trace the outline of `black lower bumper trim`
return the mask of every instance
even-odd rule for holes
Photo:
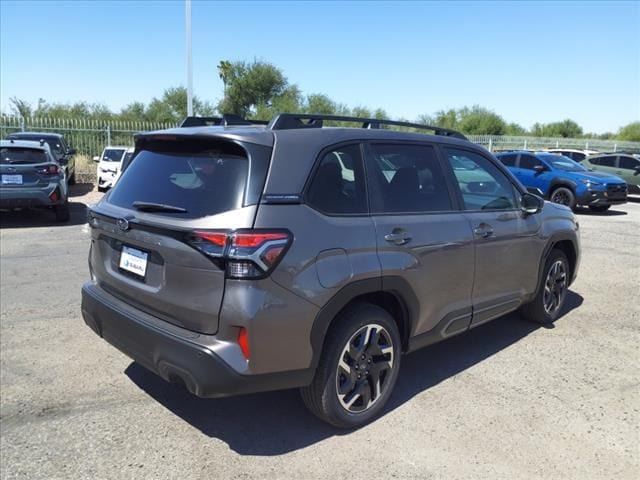
[[[173,331],[165,331],[140,319],[126,313],[105,301],[104,295],[96,285],[87,282],[82,289],[82,312],[85,323],[96,333],[138,363],[170,382],[182,382],[191,393],[200,397],[217,397],[299,387],[308,385],[314,375],[312,369],[254,375],[239,375],[221,358],[204,345],[200,345],[188,336],[182,338]]]

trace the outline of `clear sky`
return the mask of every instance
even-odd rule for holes
[[[218,2],[193,0],[193,37],[194,91],[201,98],[216,102],[223,93],[216,66],[220,60],[250,60],[257,58],[274,63],[305,93],[324,93],[342,104],[384,109],[393,117],[413,118],[439,110],[480,104],[528,128],[535,122],[548,122],[571,118],[592,132],[616,131],[621,125],[640,119],[640,1],[501,2]],[[0,0],[0,108],[9,111],[8,98],[15,96],[35,103],[40,96],[51,102],[85,101],[103,103],[116,110],[133,101],[148,101],[168,87],[186,84],[184,1],[22,1]]]

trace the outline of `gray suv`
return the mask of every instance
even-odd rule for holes
[[[392,121],[320,115],[281,114],[266,125],[256,125],[229,114],[217,119],[187,118],[182,128],[141,134],[136,136],[134,157],[113,189],[88,213],[92,236],[89,263],[91,278],[82,288],[82,311],[85,322],[101,337],[167,381],[180,383],[200,398],[299,387],[305,404],[314,414],[335,426],[349,428],[362,425],[380,413],[393,391],[403,354],[454,336],[515,310],[536,322],[551,323],[560,315],[570,283],[575,279],[580,259],[578,225],[572,212],[564,206],[549,203],[531,194],[487,151],[451,130]],[[435,135],[392,131],[391,127],[426,129]],[[348,122],[362,128],[328,128],[326,123]]]
[[[68,199],[68,187],[64,168],[59,163],[51,152],[49,145],[45,142],[12,140],[0,140],[0,210],[13,210],[34,207],[46,207],[54,210],[57,222],[67,222],[70,218]]]

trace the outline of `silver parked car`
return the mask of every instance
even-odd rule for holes
[[[49,146],[45,141],[3,140],[0,143],[0,209],[11,210],[32,207],[47,207],[54,210],[57,222],[65,222],[69,221],[68,191],[65,169],[52,154]]]

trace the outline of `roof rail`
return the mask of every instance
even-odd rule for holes
[[[189,116],[184,119],[180,126],[181,128],[190,127],[213,126],[231,126],[254,125],[267,125],[268,121],[252,120],[247,120],[235,114],[224,114],[219,117],[207,117]]]
[[[464,140],[468,139],[461,133],[454,130],[429,125],[398,121],[370,118],[315,114],[302,114],[280,113],[270,121],[267,128],[274,130],[298,129],[307,128],[323,128],[323,121],[353,122],[362,124],[361,128],[370,129],[378,129],[382,125],[399,126],[432,131],[437,135],[447,136]]]

